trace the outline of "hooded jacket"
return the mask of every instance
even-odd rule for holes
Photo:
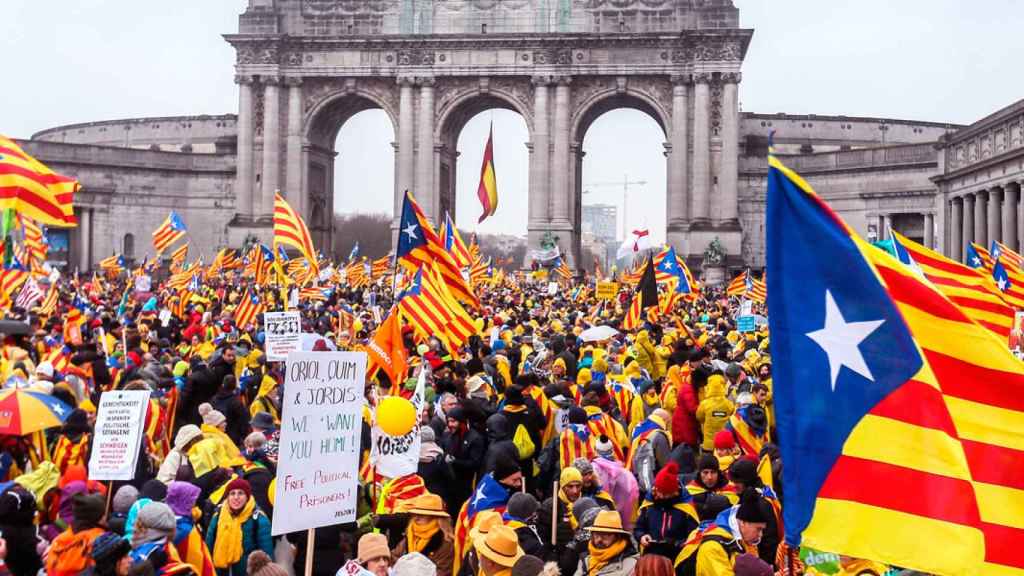
[[[519,461],[518,452],[512,440],[513,432],[506,417],[499,413],[489,417],[486,422],[487,437],[490,443],[487,449],[481,474],[491,473],[500,459],[506,459],[517,462]]]
[[[720,376],[713,376],[708,379],[705,399],[699,404],[696,414],[697,420],[701,423],[703,436],[702,449],[710,453],[714,448],[714,436],[723,429],[735,410],[734,403],[726,398],[726,390],[725,379]]]

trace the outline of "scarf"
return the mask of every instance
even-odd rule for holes
[[[440,456],[444,456],[444,452],[439,445],[433,442],[422,442],[420,448],[419,462],[426,463],[432,462]]]
[[[602,568],[608,564],[616,557],[623,553],[627,543],[626,538],[622,538],[614,544],[606,548],[599,549],[594,546],[593,540],[588,544],[589,556],[589,564],[587,576],[593,576],[598,574]]]
[[[413,520],[409,522],[406,532],[407,544],[407,553],[422,552],[428,544],[433,536],[440,530],[439,521],[435,518],[428,523],[421,524]]]
[[[564,489],[560,488],[558,494],[559,499],[566,507],[566,514],[568,517],[572,530],[575,531],[578,529],[578,522],[573,513],[573,503],[569,501],[567,496],[565,494]]]
[[[212,552],[214,565],[218,568],[229,568],[243,558],[243,539],[242,526],[252,515],[255,508],[255,501],[251,496],[240,512],[236,515],[232,513],[226,501],[222,506],[218,521],[214,545]]]

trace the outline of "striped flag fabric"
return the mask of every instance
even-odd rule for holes
[[[98,264],[99,268],[109,273],[118,274],[124,270],[126,263],[123,255],[115,254],[102,260]]]
[[[743,272],[731,280],[726,289],[726,294],[729,296],[735,296],[740,297],[746,294],[748,289],[747,278],[749,274],[749,271],[745,270]]]
[[[567,265],[564,258],[559,257],[556,265],[554,268],[556,274],[563,279],[567,280],[571,280],[573,276],[571,271]]]
[[[372,261],[371,270],[371,277],[374,279],[380,278],[387,275],[391,268],[391,256],[385,256]]]
[[[0,273],[0,308],[5,309],[9,309],[14,303],[12,295],[29,277],[29,273],[21,268],[4,268]]]
[[[965,262],[970,268],[982,268],[990,272],[993,267],[993,260],[988,250],[979,244],[971,242],[967,247]]]
[[[244,330],[254,323],[258,315],[264,312],[264,305],[258,294],[247,287],[235,310],[233,318],[236,326]]]
[[[488,257],[487,261],[479,259],[474,262],[470,269],[470,282],[474,287],[483,282],[486,282],[490,275],[491,269],[490,259]]]
[[[487,218],[494,215],[498,206],[498,195],[493,154],[493,122],[489,130],[488,138],[486,143],[482,162],[480,179],[477,194],[482,206],[482,213],[478,220],[478,224],[482,222]]]
[[[446,218],[441,230],[440,235],[444,243],[445,248],[452,256],[459,268],[466,268],[472,265],[472,259],[468,248],[450,216],[450,214],[446,213]]]
[[[36,302],[43,298],[44,294],[39,287],[34,278],[29,277],[25,282],[15,302],[16,306],[24,310],[30,310]]]
[[[1024,257],[1001,242],[995,240],[991,241],[990,254],[994,261],[1001,260],[1011,266],[1018,271],[1024,269]]]
[[[905,264],[910,265],[921,272],[938,290],[976,322],[1006,341],[1013,326],[1014,310],[1006,301],[1006,297],[1000,291],[990,277],[944,256],[899,234],[896,230],[891,232],[898,259]]]
[[[297,249],[307,261],[310,268],[314,270],[315,275],[319,273],[317,256],[308,228],[301,217],[288,203],[280,193],[275,193],[274,210],[274,247],[287,246]]]
[[[50,316],[56,312],[59,298],[59,291],[55,285],[51,285],[45,297],[36,310],[38,315],[44,317]]]
[[[20,218],[24,232],[24,246],[28,253],[30,262],[45,262],[47,256],[48,246],[44,237],[42,228],[36,223],[28,218]]]
[[[446,327],[447,340],[452,350],[459,348],[468,342],[470,336],[477,332],[473,318],[451,293],[436,263],[431,268],[432,280],[431,284],[446,307],[450,318]]]
[[[57,174],[42,163],[28,154],[16,143],[11,139],[0,135],[0,210],[12,210],[19,214],[45,225],[68,227],[78,224],[73,211],[73,195],[80,189],[80,184],[74,179]]]
[[[1006,346],[918,273],[856,235],[797,174],[770,155],[766,214],[773,377],[788,385],[775,388],[776,421],[784,468],[784,523],[787,542],[933,574],[954,575],[1024,574],[1024,559],[1019,546],[1024,540],[1024,452],[1020,432],[1024,416],[1024,366]]]
[[[163,222],[152,234],[152,243],[158,256],[166,249],[179,240],[185,237],[187,229],[183,221],[177,213],[173,209]]]
[[[188,254],[189,243],[186,243],[171,252],[171,258],[170,271],[180,271],[183,267]]]
[[[639,328],[643,321],[643,311],[650,309],[648,314],[657,313],[659,305],[658,293],[653,262],[653,258],[649,258],[642,272],[622,325],[625,330],[630,331]]]
[[[328,298],[323,289],[314,287],[299,288],[298,296],[300,300],[311,301],[326,301]]]
[[[424,339],[428,339],[433,336],[442,340],[448,348],[447,337],[448,331],[447,327],[452,317],[443,297],[435,287],[429,272],[425,271],[425,267],[421,267],[412,279],[409,286],[398,296],[397,301],[399,311],[420,337]]]

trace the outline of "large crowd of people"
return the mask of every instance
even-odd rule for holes
[[[315,529],[313,575],[618,576],[817,574],[806,554],[783,543],[781,462],[773,434],[771,347],[765,323],[740,333],[736,320],[741,300],[710,289],[680,300],[671,310],[646,311],[639,329],[622,330],[630,291],[599,301],[585,281],[567,282],[557,291],[531,273],[508,274],[500,281],[479,283],[476,334],[454,351],[406,323],[402,329],[411,363],[407,382],[393,383],[379,370],[366,383],[358,521]],[[4,437],[0,463],[0,575],[150,574],[243,575],[302,574],[306,567],[307,532],[271,536],[282,405],[283,364],[265,361],[262,320],[236,326],[233,313],[252,281],[230,274],[209,279],[182,304],[175,291],[155,282],[153,292],[127,296],[124,277],[64,278],[56,311],[46,317],[13,309],[31,324],[25,335],[6,335],[0,365],[6,387],[48,394],[70,407],[62,426],[27,435]],[[315,335],[311,349],[360,349],[387,314],[392,299],[388,278],[363,287],[334,286],[321,298],[299,303],[304,332]],[[99,395],[108,390],[147,390],[151,393],[135,475],[130,481],[100,482],[89,478],[88,467]],[[411,395],[422,372],[427,382],[417,474],[383,479],[368,460],[375,402],[388,393]],[[835,557],[835,574],[883,575],[890,568],[858,559]],[[618,329],[598,341],[580,336],[597,325]],[[768,312],[756,303],[752,312],[762,317]]]

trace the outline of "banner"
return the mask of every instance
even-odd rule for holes
[[[356,517],[360,440],[367,356],[365,352],[291,352],[286,361],[282,421],[272,531],[273,535],[355,521]]]
[[[124,391],[103,391],[98,407],[92,447],[88,466],[89,478],[97,481],[118,480],[132,480],[135,475],[145,415],[150,395],[149,390],[138,390]]]
[[[530,250],[530,256],[531,260],[544,264],[555,260],[561,256],[560,248],[556,245],[549,249],[543,249],[545,248]]]
[[[411,431],[405,435],[400,437],[388,435],[375,424],[372,429],[371,461],[379,474],[390,479],[416,473],[418,466],[421,442],[420,432],[421,428],[419,416],[422,412],[424,401],[426,371],[421,369],[418,377],[416,389],[410,400],[416,411],[417,416],[415,425]]]
[[[291,312],[268,312],[264,314],[265,352],[267,360],[277,362],[286,360],[289,353],[299,349],[299,337],[301,330],[300,312],[295,311]]]
[[[601,300],[613,300],[617,295],[619,288],[617,282],[607,281],[603,281],[601,282],[597,282],[596,286],[595,295],[596,299]]]

